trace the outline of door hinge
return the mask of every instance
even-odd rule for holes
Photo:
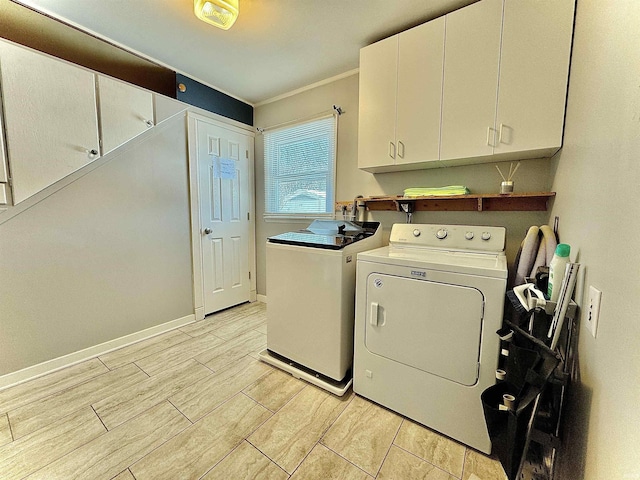
[[[249,273],[249,280],[251,280],[251,271],[247,272]]]
[[[246,152],[246,159],[249,159],[249,150],[244,151]]]
[[[247,219],[249,222],[250,218],[250,212],[247,212]]]

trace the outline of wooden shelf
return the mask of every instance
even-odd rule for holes
[[[555,192],[537,192],[535,193],[500,194],[476,194],[445,196],[434,196],[406,198],[402,196],[381,196],[361,198],[357,199],[359,206],[364,206],[367,211],[392,211],[405,212],[400,205],[407,204],[412,204],[412,211],[541,211],[547,211],[549,200],[555,197]],[[350,212],[354,201],[336,202],[336,211],[343,211],[343,207],[346,207],[346,211]]]

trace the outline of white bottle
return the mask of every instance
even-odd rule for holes
[[[570,248],[569,244],[558,244],[549,266],[548,289],[547,294],[552,302],[557,302],[560,292],[565,274],[566,266],[569,262]]]

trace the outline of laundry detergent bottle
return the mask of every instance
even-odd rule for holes
[[[569,262],[570,248],[569,244],[558,244],[549,266],[548,290],[547,294],[552,302],[557,302],[564,278],[566,266]]]

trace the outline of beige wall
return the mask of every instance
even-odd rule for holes
[[[498,193],[501,179],[493,164],[444,168],[417,171],[371,174],[357,168],[358,74],[255,108],[255,124],[259,127],[265,127],[327,111],[336,103],[346,112],[339,119],[336,200],[350,200],[359,195],[368,196],[384,194],[394,195],[401,194],[406,187],[433,187],[464,184],[474,193]],[[528,227],[546,223],[548,212],[419,212],[414,215],[414,223],[436,223],[498,225],[508,227],[507,252],[512,261]],[[258,293],[268,297],[268,287],[265,283],[265,244],[268,236],[306,227],[309,222],[295,223],[264,222],[262,218],[264,211],[264,172],[262,136],[256,136],[256,180],[257,283]],[[524,160],[515,178],[515,192],[549,191],[550,186],[550,160]],[[382,222],[387,237],[392,224],[405,222],[406,215],[394,212],[371,212],[366,219]]]
[[[577,293],[577,300],[584,305],[587,286],[592,285],[603,292],[597,338],[593,338],[582,324],[579,328],[579,364],[576,374],[580,381],[569,405],[570,423],[563,460],[563,480],[640,479],[640,212],[637,199],[640,175],[640,2],[633,0],[599,1],[581,0],[577,2],[577,12],[563,151],[553,163],[554,175],[553,187],[558,193],[552,213],[560,217],[559,233],[562,241],[571,244],[574,254],[583,265],[585,276],[583,289]]]
[[[193,295],[187,166],[186,123],[183,116],[179,116],[150,130],[128,145],[105,156],[105,163],[27,209],[0,223],[0,376],[193,314]]]

